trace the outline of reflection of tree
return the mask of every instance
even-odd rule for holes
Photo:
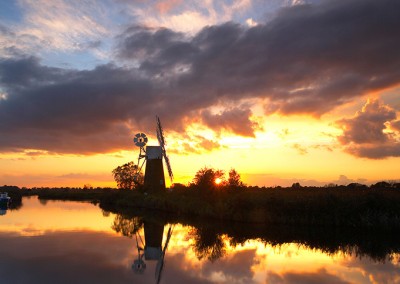
[[[220,258],[226,254],[226,248],[222,236],[216,233],[212,230],[207,228],[194,228],[189,231],[189,236],[194,240],[194,244],[192,246],[194,250],[196,255],[199,260],[205,258],[205,257],[212,262]]]
[[[123,235],[131,238],[132,237],[140,230],[143,225],[143,219],[140,217],[134,217],[129,219],[124,217],[123,215],[117,214],[115,218],[112,227],[112,229],[116,231],[117,233],[121,233]]]

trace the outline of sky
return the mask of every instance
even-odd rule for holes
[[[400,2],[391,0],[264,0],[187,1],[177,0],[100,0],[71,1],[65,0],[0,1],[0,184],[23,186],[116,186],[110,173],[114,168],[130,161],[137,161],[139,150],[133,143],[134,134],[144,132],[149,138],[149,145],[157,145],[155,116],[159,116],[163,126],[175,182],[188,184],[200,168],[210,167],[227,171],[233,168],[237,170],[246,184],[262,186],[289,186],[295,182],[305,185],[345,184],[356,182],[368,184],[383,180],[392,181],[400,179],[400,19]]]

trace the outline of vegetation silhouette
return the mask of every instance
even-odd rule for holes
[[[319,250],[328,255],[332,256],[339,253],[360,258],[366,257],[376,262],[384,262],[396,258],[400,251],[400,242],[398,238],[399,230],[373,230],[353,228],[318,226],[292,226],[272,225],[246,224],[235,222],[222,222],[186,216],[179,216],[175,214],[167,214],[157,211],[132,209],[121,213],[117,213],[112,228],[117,232],[131,238],[143,225],[142,220],[152,220],[152,222],[167,224],[181,224],[190,228],[187,237],[194,241],[191,247],[198,259],[206,259],[213,262],[227,254],[227,243],[233,248],[244,243],[249,240],[256,240],[273,247],[279,247],[290,243],[294,243],[301,247],[313,250]],[[108,210],[114,211],[110,207]]]
[[[240,179],[240,175],[233,168],[230,172],[228,180],[224,179],[224,171],[204,167],[197,172],[192,182],[187,185],[179,184],[166,190],[151,194],[141,190],[130,190],[128,185],[118,190],[110,188],[48,188],[16,189],[8,191],[16,192],[20,195],[38,195],[40,199],[46,199],[77,200],[98,203],[102,206],[114,208],[122,212],[126,208],[136,208],[155,209],[165,212],[171,212],[181,215],[197,216],[214,220],[228,220],[249,223],[304,226],[324,226],[383,229],[400,228],[400,194],[398,183],[381,182],[368,186],[352,183],[347,186],[338,186],[333,184],[325,187],[307,187],[295,182],[290,188],[245,186]],[[132,170],[126,171],[131,174]],[[215,182],[218,177],[219,183]]]
[[[190,237],[194,239],[193,246],[197,257],[209,259],[213,261],[224,255],[226,241],[233,247],[252,239],[258,239],[267,244],[278,246],[288,243],[295,243],[313,249],[317,249],[329,254],[344,253],[361,257],[368,257],[376,261],[385,261],[400,253],[400,242],[398,238],[400,231],[399,221],[400,191],[390,183],[390,188],[381,188],[376,184],[369,187],[337,186],[330,188],[262,188],[246,187],[242,190],[222,188],[206,194],[190,186],[155,195],[146,195],[139,191],[131,190],[119,190],[108,188],[95,188],[90,190],[79,188],[36,188],[0,187],[0,191],[6,191],[15,198],[36,195],[41,199],[76,200],[98,203],[104,212],[112,212],[118,214],[112,226],[115,231],[129,237],[141,228],[144,218],[157,218],[158,222],[187,225],[193,227]]]
[[[138,170],[138,166],[133,163],[135,162],[131,161],[115,168],[112,172],[114,179],[117,183],[117,187],[121,189],[134,189],[139,188],[142,184],[143,186],[144,178],[142,173],[140,173],[136,174]]]
[[[189,232],[189,237],[194,241],[191,248],[195,251],[196,257],[200,260],[205,258],[212,262],[226,255],[226,246],[224,242],[223,236],[219,234],[214,230],[210,228],[200,227],[193,227]]]
[[[127,218],[120,214],[117,214],[113,222],[112,229],[118,233],[122,234],[124,236],[131,238],[142,228],[144,223],[143,218],[139,217]]]

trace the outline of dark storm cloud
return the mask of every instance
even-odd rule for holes
[[[356,156],[377,159],[385,158],[392,156],[396,157],[400,156],[400,143],[399,138],[400,134],[398,131],[392,132],[387,132],[387,125],[392,125],[391,122],[396,126],[396,111],[378,100],[374,99],[370,99],[365,105],[362,110],[357,112],[353,118],[343,119],[336,122],[343,130],[343,134],[337,138],[339,142],[346,147],[346,151]]]
[[[266,110],[285,114],[302,113],[319,116],[348,101],[372,91],[400,84],[400,18],[398,14],[400,1],[351,0],[346,1],[328,1],[313,5],[298,5],[281,10],[271,22],[249,28],[233,23],[206,27],[192,37],[166,29],[152,29],[134,26],[119,36],[116,54],[126,67],[103,65],[88,71],[71,70],[42,66],[37,58],[29,57],[0,60],[0,91],[6,94],[7,100],[0,99],[0,150],[34,149],[71,153],[95,153],[130,147],[130,137],[133,131],[154,131],[154,115],[159,114],[165,127],[181,133],[185,130],[184,122],[202,118],[205,124],[218,131],[225,129],[240,135],[253,136],[257,127],[250,119],[249,105],[244,106],[243,101],[267,101]],[[212,115],[206,110],[211,106],[219,106],[222,110],[220,114]],[[231,110],[234,105],[236,118]]]

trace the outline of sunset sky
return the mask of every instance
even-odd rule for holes
[[[304,185],[345,184],[356,182],[369,184],[379,180],[400,180],[400,1],[388,0],[239,0],[171,1],[115,0],[12,0],[0,2],[0,185],[35,186],[116,186],[111,175],[112,169],[129,161],[137,161],[139,150],[132,141],[136,132],[145,132],[149,138],[149,145],[158,145],[155,135],[156,115],[161,118],[167,141],[167,148],[176,182],[185,183],[191,181],[196,171],[205,166],[228,171],[234,167],[241,175],[246,184],[259,186],[290,185],[295,181]]]

